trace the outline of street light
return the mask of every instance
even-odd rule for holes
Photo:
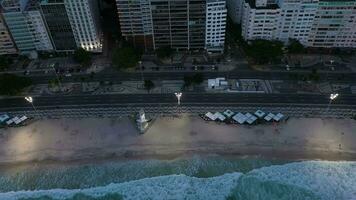
[[[329,100],[330,98],[329,103],[327,109],[326,113],[327,112],[328,112],[332,101],[336,99],[339,95],[338,93],[334,93],[330,94]]]
[[[142,65],[142,61],[139,61],[140,69],[141,73],[141,77],[143,83],[144,82],[143,69]]]
[[[180,92],[176,93],[175,92],[175,96],[176,96],[178,101],[178,105],[180,105],[181,97],[182,97],[182,93]]]
[[[25,96],[25,100],[30,103],[31,103],[32,106],[37,115],[40,116],[38,112],[33,103],[33,98],[30,96],[26,97]]]

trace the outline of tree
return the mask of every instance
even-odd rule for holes
[[[170,46],[163,46],[165,47],[161,47],[156,50],[156,53],[158,57],[162,59],[165,58],[169,58],[173,53],[173,51]]]
[[[150,90],[154,88],[155,87],[154,83],[150,80],[144,80],[144,86],[147,91],[150,92]]]
[[[1,74],[0,77],[0,95],[15,95],[19,93],[26,87],[30,86],[32,83],[31,79],[27,77],[21,77],[11,74]]]
[[[140,56],[134,48],[129,46],[125,46],[125,47],[115,49],[113,53],[113,59],[112,61],[115,67],[116,66],[118,68],[122,68],[124,69],[131,68],[135,67],[138,62],[140,58]]]
[[[0,55],[0,71],[1,71],[8,68],[9,66],[12,62],[12,60],[4,56]]]
[[[304,47],[298,40],[294,39],[290,39],[289,42],[287,49],[288,49],[288,53],[296,54],[300,53],[304,53],[305,52],[305,48]]]
[[[81,64],[81,66],[87,66],[91,64],[92,56],[92,54],[84,49],[83,48],[80,48],[76,49],[74,53],[74,57],[73,57],[75,61]]]
[[[251,44],[247,46],[245,50],[247,55],[248,56],[252,58],[257,64],[265,64],[278,61],[283,54],[283,49],[282,51],[283,43],[278,41],[258,40],[253,40],[255,41],[251,41]]]
[[[192,76],[184,76],[184,87],[188,87],[193,85],[197,85],[201,84],[204,80],[204,78],[202,74],[200,73],[198,73]]]

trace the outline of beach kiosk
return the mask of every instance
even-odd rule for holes
[[[144,110],[142,109],[141,109],[138,114],[137,117],[136,121],[137,125],[138,128],[141,134],[142,134],[147,130],[148,126],[148,122],[150,121],[146,119]]]

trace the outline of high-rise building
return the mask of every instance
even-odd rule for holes
[[[100,27],[99,5],[97,0],[65,0],[65,6],[68,16],[70,22],[72,27],[73,32],[77,45],[77,46],[92,52],[102,52],[102,35]]]
[[[44,22],[41,14],[38,7],[38,2],[35,0],[2,0],[2,6],[4,10],[3,15],[10,32],[15,43],[18,49],[21,54],[28,54],[35,51],[50,51],[54,49],[51,42]]]
[[[264,0],[245,0],[243,9],[242,26],[242,35],[245,40],[263,39],[274,40],[279,40],[286,43],[291,39],[296,39],[306,46],[313,47],[320,47],[329,48],[333,47],[348,48],[356,48],[356,0],[276,0],[274,5],[272,1],[267,1],[267,5]]]
[[[100,21],[99,10],[97,0],[41,0],[41,9],[53,42],[56,49],[56,51],[72,51],[79,47],[92,52],[102,52],[102,35],[100,27]]]
[[[242,21],[241,25],[242,31],[242,35],[245,40],[264,39],[268,40],[272,40],[276,39],[277,33],[277,23],[279,19],[280,13],[280,7],[276,4],[267,4],[266,1],[260,0],[246,0],[243,6]]]
[[[11,54],[16,54],[17,52],[17,50],[13,41],[10,34],[6,24],[1,14],[0,15],[0,55]]]
[[[209,0],[129,0],[116,0],[122,35],[128,40],[133,42],[137,46],[143,47],[147,50],[157,49],[158,48],[168,46],[175,50],[195,50],[204,49],[211,46],[223,48],[223,44],[224,37],[222,37],[221,30],[225,30],[226,17],[225,0],[218,0],[209,5],[211,14],[215,13],[214,18],[217,13],[219,17],[211,20],[209,26],[216,26],[216,29],[209,29],[210,33],[214,33],[214,39],[207,44],[206,35],[208,20],[206,20]],[[219,43],[217,44],[215,37],[219,37]],[[224,6],[224,9],[219,8]]]
[[[71,25],[65,7],[64,0],[42,0],[40,5],[42,14],[43,15],[54,47],[56,51],[60,52],[63,51],[71,51],[75,50],[77,46],[76,43]]]
[[[217,0],[209,0],[207,1],[206,10],[206,33],[205,48],[210,52],[219,52],[223,53],[225,40],[226,19],[227,11],[225,1]]]
[[[319,0],[318,7],[312,26],[309,36],[308,42],[307,46],[331,48],[332,47],[349,47],[356,48],[356,1],[348,0]]]

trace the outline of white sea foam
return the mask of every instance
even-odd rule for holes
[[[82,194],[97,198],[110,194],[120,194],[126,199],[132,200],[151,199],[159,200],[162,199],[202,199],[207,200],[224,199],[238,190],[250,190],[247,192],[242,191],[236,193],[235,197],[243,196],[245,200],[252,199],[266,199],[266,192],[272,197],[277,196],[285,191],[292,193],[287,195],[284,199],[319,199],[356,200],[356,162],[336,162],[314,161],[305,161],[281,165],[277,165],[256,169],[246,174],[238,173],[228,173],[220,176],[209,178],[196,178],[183,175],[173,175],[161,176],[113,184],[113,183],[106,186],[83,189],[59,189],[11,192],[4,193],[0,193],[0,200],[28,198],[37,198],[45,196],[60,200],[73,198],[77,194]],[[285,186],[285,190],[282,188],[279,186]],[[303,198],[303,194],[307,195]],[[236,187],[243,185],[243,187]]]
[[[356,162],[340,162],[318,161],[306,161],[304,162],[298,162],[277,166],[264,167],[259,169],[256,169],[247,174],[247,176],[254,176],[261,180],[270,181],[275,181],[279,183],[296,186],[311,191],[319,196],[324,200],[337,200],[349,199],[356,200]]]
[[[81,193],[89,196],[98,197],[103,196],[110,193],[121,194],[124,198],[129,200],[148,199],[162,200],[167,199],[190,199],[195,200],[203,199],[201,200],[210,199],[225,199],[237,182],[242,173],[233,173],[227,174],[218,177],[208,178],[196,178],[183,175],[175,175],[163,176],[151,178],[147,178],[139,180],[116,184],[112,184],[102,187],[98,187],[80,190],[80,189],[69,190],[61,189],[30,191],[23,191],[3,193],[0,194],[0,199],[5,200],[27,198],[37,198],[45,196],[48,196],[54,199],[67,199],[71,198],[76,194]]]

